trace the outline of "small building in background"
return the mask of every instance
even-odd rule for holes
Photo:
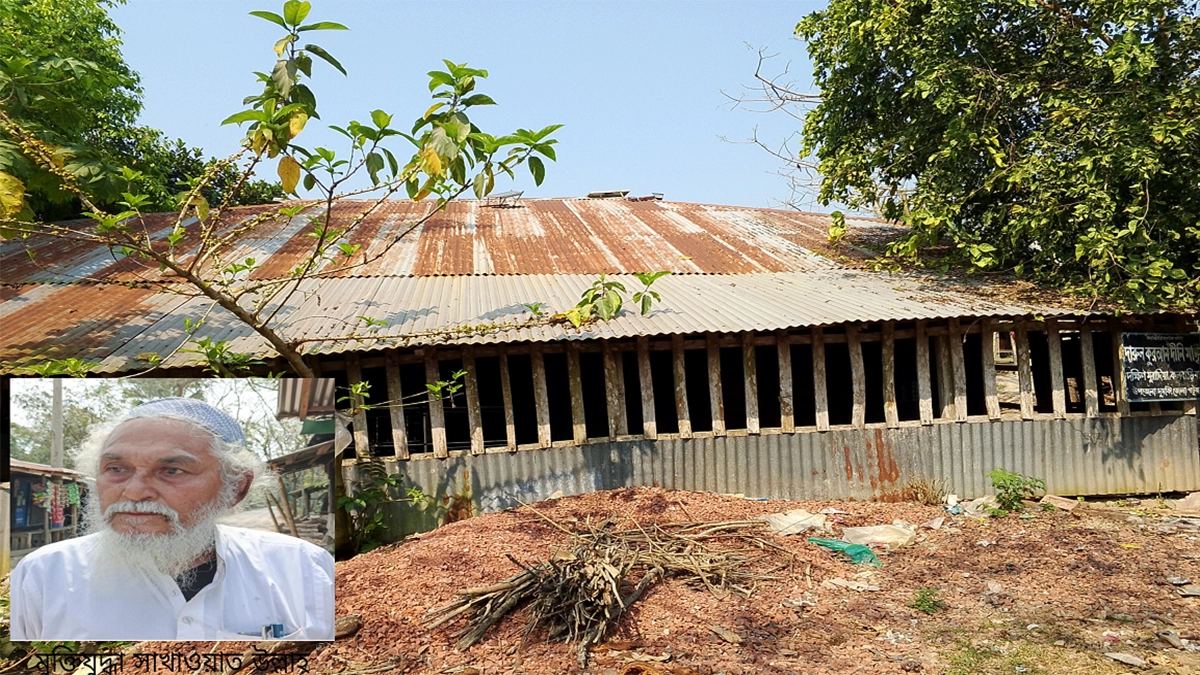
[[[80,504],[85,489],[82,474],[76,471],[12,459],[10,464],[9,502],[10,524],[9,540],[10,550],[10,565],[14,567],[22,557],[44,545],[76,537],[80,534]]]

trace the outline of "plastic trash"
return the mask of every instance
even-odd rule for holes
[[[811,529],[820,532],[829,532],[826,515],[811,513],[803,509],[796,509],[791,511],[780,513],[765,514],[759,518],[766,521],[773,532],[784,535],[800,534]]]
[[[916,537],[916,530],[910,527],[894,525],[877,525],[879,526],[855,527],[847,527],[842,530],[842,541],[854,544],[861,544],[865,545],[874,544],[901,547],[912,544]]]
[[[964,514],[970,517],[979,518],[984,518],[990,515],[989,512],[993,509],[998,508],[998,504],[994,496],[990,495],[967,502],[962,503]]]
[[[869,564],[879,567],[883,564],[874,553],[867,546],[814,537],[806,540],[807,541],[837,553],[845,554],[854,564]]]

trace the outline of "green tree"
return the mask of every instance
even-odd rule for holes
[[[119,169],[125,165],[144,174],[139,188],[149,196],[154,210],[172,210],[178,196],[216,160],[205,161],[201,151],[168,139],[159,131],[133,123],[143,108],[139,76],[122,60],[120,30],[108,17],[106,0],[0,0],[0,106],[31,135],[53,146],[57,162],[97,204],[110,209],[130,187]],[[0,132],[0,169],[22,181],[29,196],[30,215],[47,221],[80,216],[81,203],[59,176],[30,158],[14,135]],[[250,181],[234,204],[264,203],[283,196],[278,187],[264,181]],[[206,196],[220,203],[239,176],[236,167],[224,166],[218,179],[210,182]]]
[[[1130,306],[1196,306],[1200,293],[1200,8],[1196,0],[832,0],[827,8],[805,17],[795,30],[807,43],[821,97],[806,113],[800,157],[815,157],[820,175],[819,201],[873,211],[912,227],[890,250],[911,259],[937,245],[947,246],[949,259],[979,270],[1006,270]]]

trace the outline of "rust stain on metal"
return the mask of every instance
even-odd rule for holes
[[[846,477],[848,481],[853,480],[854,472],[850,454],[850,450],[848,446],[846,446],[842,449],[844,450],[845,466]]]
[[[893,454],[891,446],[885,441],[882,429],[875,429],[875,436],[876,475],[880,483],[896,483],[900,477],[900,470]],[[872,482],[872,489],[876,489],[874,476]]]

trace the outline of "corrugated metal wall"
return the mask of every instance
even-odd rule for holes
[[[653,486],[781,499],[884,499],[914,480],[945,479],[949,491],[970,499],[991,492],[986,474],[997,466],[1045,480],[1049,492],[1066,495],[1123,494],[1200,490],[1200,452],[1197,447],[1197,418],[1189,414],[1151,417],[1049,419],[886,428],[840,429],[829,432],[605,443],[511,453],[388,462],[389,473],[400,472],[433,499],[433,511],[420,515],[425,529],[457,498],[460,508],[469,497],[475,513],[494,511],[546,499],[556,492],[568,495],[632,486]],[[409,527],[419,527],[411,515],[398,508],[395,522],[410,521]],[[349,467],[347,477],[353,481],[356,471]]]

